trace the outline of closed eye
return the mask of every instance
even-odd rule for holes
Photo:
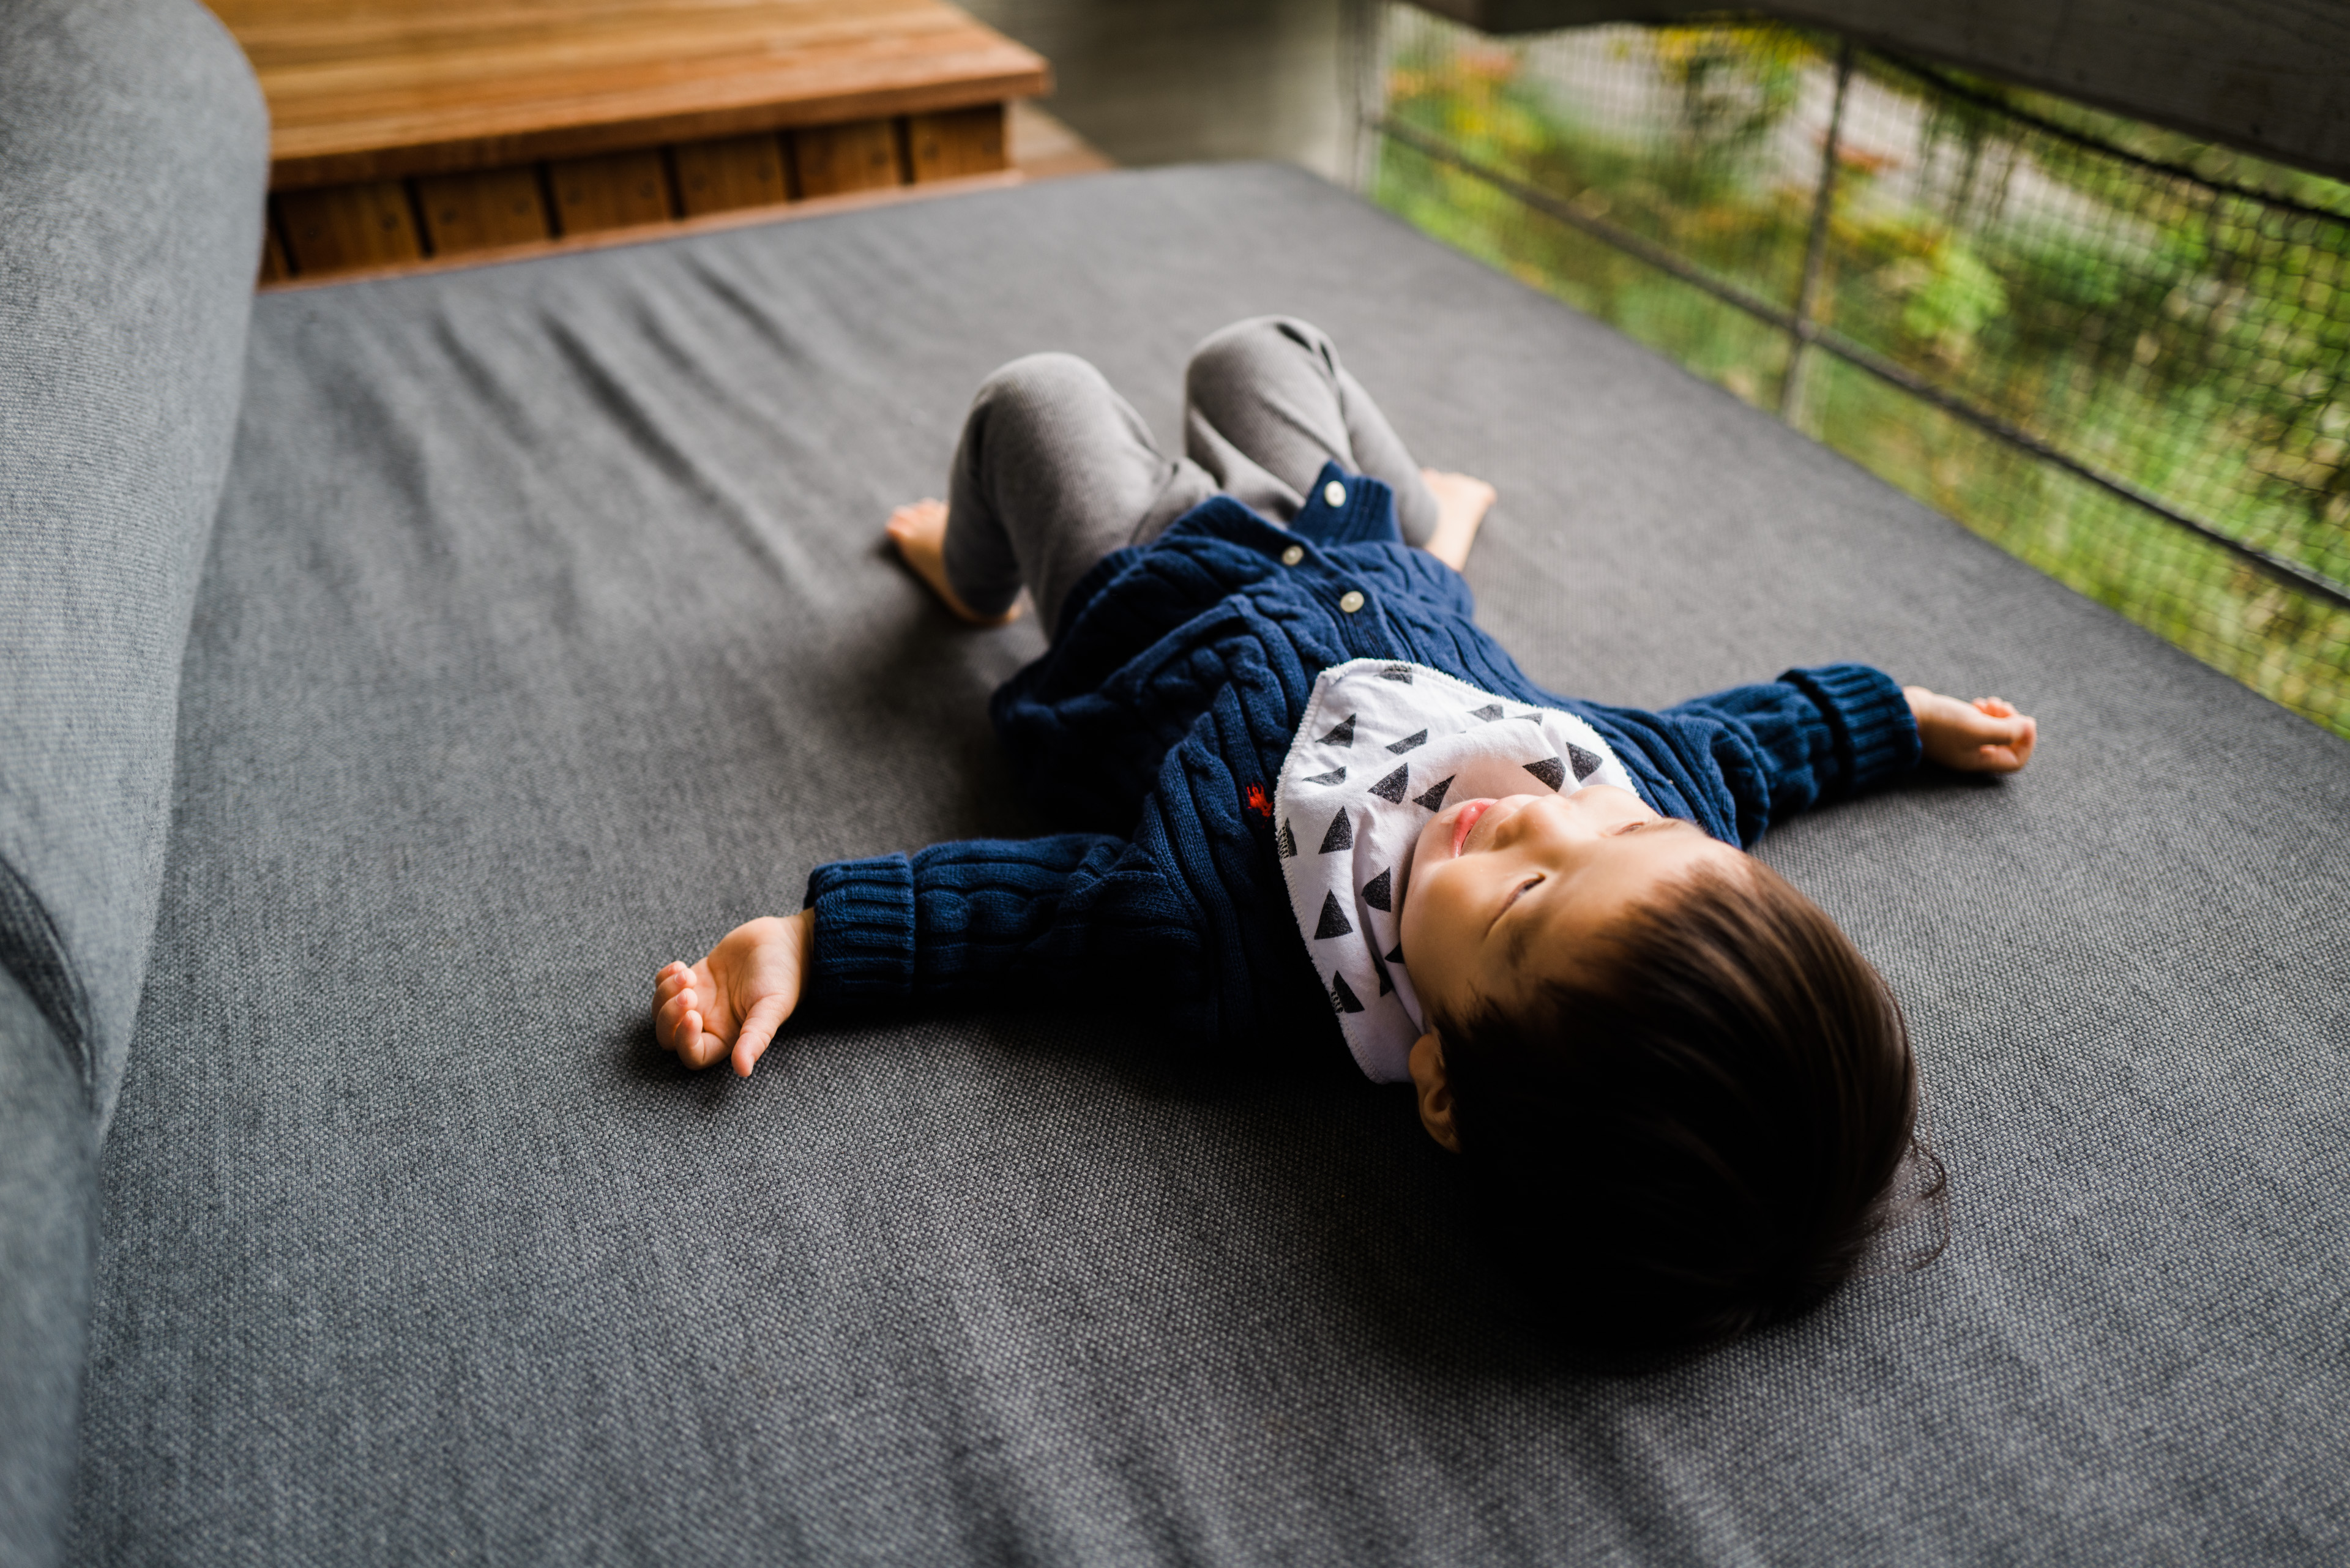
[[[1545,879],[1544,874],[1535,874],[1527,878],[1513,888],[1495,914],[1488,928],[1489,931],[1524,894]]]

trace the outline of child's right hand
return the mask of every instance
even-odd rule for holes
[[[1980,698],[1970,703],[1914,686],[1903,688],[1915,717],[1926,760],[1946,767],[1967,772],[2012,773],[2027,765],[2036,742],[2036,722],[2000,698]]]
[[[812,953],[814,910],[785,919],[765,918],[746,922],[727,934],[698,965],[672,962],[657,973],[653,1018],[656,1040],[691,1068],[701,1069],[730,1054],[737,1075],[748,1076],[780,1026],[796,1007]]]

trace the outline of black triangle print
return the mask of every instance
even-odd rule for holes
[[[1393,963],[1401,963],[1405,961],[1399,941],[1395,948],[1385,955],[1386,961]]]
[[[1354,738],[1355,714],[1350,713],[1347,718],[1320,738],[1319,742],[1342,746],[1351,746]]]
[[[1284,818],[1277,842],[1278,852],[1282,857],[1295,857],[1298,852],[1293,828],[1289,820]]]
[[[1524,770],[1555,791],[1562,785],[1566,774],[1565,763],[1554,756],[1523,765]]]
[[[1537,711],[1516,715],[1518,719],[1528,722],[1540,722],[1542,718],[1541,713]]]
[[[1320,914],[1319,922],[1315,933],[1315,940],[1326,940],[1353,934],[1353,928],[1337,901],[1334,892],[1327,892]]]
[[[1373,959],[1373,964],[1378,979],[1378,993],[1383,996],[1391,993],[1395,989],[1392,981],[1385,965],[1375,953]]]
[[[1365,903],[1373,909],[1385,912],[1391,912],[1391,870],[1384,869],[1363,888],[1361,895]]]
[[[1309,784],[1334,784],[1343,783],[1347,776],[1347,769],[1342,766],[1324,774],[1304,778],[1301,782]]]
[[[1489,722],[1502,719],[1504,715],[1503,707],[1499,703],[1490,703],[1471,711],[1467,716],[1482,722]]]
[[[1570,742],[1568,746],[1568,753],[1575,777],[1579,783],[1586,779],[1602,766],[1602,758]]]
[[[1347,812],[1342,808],[1334,817],[1322,843],[1318,853],[1326,854],[1352,847],[1353,840],[1350,820]]]
[[[1341,973],[1333,972],[1331,995],[1335,1010],[1341,1012],[1358,1013],[1364,1011],[1364,1007],[1346,983]]]
[[[1378,671],[1380,678],[1404,684],[1411,684],[1413,678],[1411,667],[1408,665],[1399,664],[1386,667]]]
[[[1369,793],[1399,805],[1404,800],[1408,785],[1409,764],[1398,768],[1394,772],[1369,787]]]
[[[1429,734],[1428,729],[1423,730],[1389,744],[1386,747],[1391,753],[1400,754],[1426,743]]]
[[[1440,810],[1451,784],[1456,775],[1446,778],[1415,799],[1416,804],[1432,812]]]

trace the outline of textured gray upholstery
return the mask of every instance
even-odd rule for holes
[[[137,1002],[162,860],[181,649],[235,426],[245,329],[260,246],[267,125],[256,86],[237,46],[193,0],[13,0],[0,17],[0,384],[9,462],[0,475],[0,858],[14,875],[1,901],[11,963],[80,1064],[100,1124],[110,1111]]]
[[[95,1203],[95,1134],[71,1055],[15,977],[0,971],[0,1563],[31,1565],[54,1562],[61,1548],[70,1490],[92,1251],[91,1217]]]
[[[1855,1560],[2339,1561],[2350,1539],[2350,1004],[2343,992],[2350,751],[1611,333],[1291,171],[1241,168],[1110,176],[466,274],[265,296],[255,308],[243,425],[185,664],[174,826],[140,1033],[105,1160],[74,1552],[87,1563],[395,1562]],[[650,1045],[650,973],[754,912],[792,909],[817,860],[1033,825],[1007,796],[982,706],[1037,637],[955,628],[876,545],[889,504],[937,490],[968,392],[999,361],[1046,347],[1089,357],[1170,437],[1185,351],[1228,319],[1281,310],[1326,326],[1423,461],[1491,475],[1503,498],[1470,568],[1489,623],[1552,685],[1656,702],[1811,659],[1859,657],[1945,689],[2009,694],[2042,717],[2042,757],[2022,779],[1981,787],[1932,780],[1797,824],[1768,853],[1842,917],[1908,998],[1957,1196],[1953,1245],[1931,1270],[1866,1279],[1814,1317],[1707,1359],[1614,1377],[1512,1327],[1454,1241],[1452,1173],[1397,1091],[1363,1083],[1336,1043],[1206,1064],[1130,1015],[879,1019],[790,1035],[752,1081],[683,1074]]]
[[[0,1560],[17,1564],[51,1557],[62,1526],[88,1255],[92,1149],[110,1112],[131,1033],[163,863],[180,665],[191,607],[234,434],[265,179],[265,119],[252,76],[234,42],[194,0],[11,0],[0,8]]]

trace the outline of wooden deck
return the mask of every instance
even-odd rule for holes
[[[272,111],[272,213],[264,282],[349,274],[894,187],[968,180],[1009,169],[1005,105],[1050,88],[1045,60],[939,0],[212,0],[251,58]]]

